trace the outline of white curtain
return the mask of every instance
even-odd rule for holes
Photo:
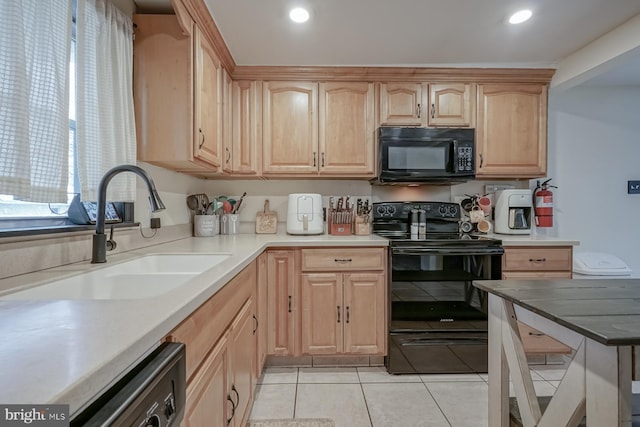
[[[72,23],[71,0],[0,0],[0,194],[13,195],[15,199],[37,202],[67,202],[69,128],[69,61]]]
[[[133,24],[131,19],[108,0],[78,0],[76,25],[77,115],[78,172],[83,200],[96,200],[99,181],[107,170],[119,164],[136,164],[136,141],[133,102],[132,75],[133,69]],[[125,173],[117,176],[109,183],[107,200],[135,201],[135,174]]]

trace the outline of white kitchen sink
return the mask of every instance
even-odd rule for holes
[[[150,298],[163,294],[184,284],[206,270],[229,258],[230,254],[156,254],[144,256],[121,263],[108,266],[26,289],[0,296],[1,299],[37,300],[68,299],[139,299]]]

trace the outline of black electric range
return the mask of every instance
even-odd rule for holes
[[[390,373],[462,373],[487,371],[487,294],[472,286],[473,280],[499,279],[501,275],[501,258],[504,251],[500,240],[483,235],[460,233],[461,209],[458,204],[438,202],[386,202],[373,204],[373,233],[389,239],[389,349],[385,363]]]

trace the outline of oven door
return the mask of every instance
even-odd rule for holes
[[[390,373],[454,373],[487,371],[487,294],[472,285],[473,280],[499,279],[501,272],[500,266],[503,249],[499,247],[471,247],[391,247],[389,291],[390,309],[389,348],[387,367]]]

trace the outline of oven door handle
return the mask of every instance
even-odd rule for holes
[[[392,255],[472,255],[500,255],[504,253],[504,249],[502,247],[490,248],[448,248],[444,247],[434,248],[418,248],[414,247],[410,248],[396,247],[392,248]]]

